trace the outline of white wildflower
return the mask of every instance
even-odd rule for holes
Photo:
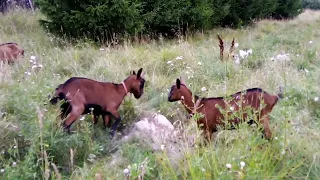
[[[240,163],[240,167],[242,171],[245,165],[245,162],[241,161]]]
[[[233,57],[236,64],[240,64],[240,59],[238,55],[236,53]]]
[[[126,168],[126,169],[123,170],[123,172],[125,176],[129,176],[130,174],[130,170]]]
[[[306,68],[305,71],[306,73],[310,73],[309,72]]]
[[[198,62],[198,65],[201,66],[202,64],[202,62]]]
[[[226,164],[226,166],[228,169],[229,171],[232,167],[232,165],[231,164]]]
[[[172,61],[167,61],[167,64],[172,64]]]
[[[310,44],[312,44],[314,42],[310,40],[309,43]]]
[[[176,57],[176,60],[182,60],[183,58],[183,56],[180,56]]]
[[[35,60],[36,58],[36,56],[32,56],[31,55],[30,60]]]
[[[163,145],[161,145],[161,150],[164,150],[165,146]]]
[[[251,55],[252,53],[252,49],[249,49],[247,52],[248,55]]]
[[[234,107],[232,105],[230,108],[231,111],[234,111]]]
[[[316,103],[319,99],[319,97],[315,97],[314,100]]]
[[[37,65],[33,65],[32,68],[33,69],[37,68],[38,66]]]
[[[18,146],[14,145],[13,148],[16,149],[17,147]]]
[[[207,90],[206,87],[202,87],[201,90],[203,92]]]
[[[3,173],[5,172],[5,169],[1,169],[0,172]]]
[[[236,49],[239,45],[239,43],[235,43],[234,46]]]
[[[83,115],[80,119],[80,121],[83,121],[85,118]]]
[[[201,172],[205,172],[205,169],[204,168],[200,169],[203,171]]]
[[[295,55],[298,57],[301,55],[297,54]]]
[[[13,162],[12,165],[14,167],[18,164],[15,162]]]
[[[285,149],[283,149],[281,153],[281,155],[285,155],[286,151],[285,153]]]
[[[243,50],[239,50],[239,54],[242,59],[246,58],[247,56],[247,52]]]
[[[104,51],[105,49],[104,48],[100,48],[100,51]]]
[[[270,60],[273,61],[276,59],[273,57],[271,57]]]
[[[278,138],[276,137],[273,139],[278,140]]]

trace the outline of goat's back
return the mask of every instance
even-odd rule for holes
[[[106,103],[113,99],[117,98],[117,94],[115,86],[113,83],[105,82],[101,82],[86,78],[78,77],[72,77],[64,83],[64,84],[61,88],[61,90],[65,95],[68,100],[70,100],[86,104],[94,104],[98,105],[105,106]]]
[[[24,50],[15,43],[5,43],[0,45],[0,60],[4,61],[6,60],[10,62],[12,62],[18,59],[20,55],[23,56],[24,56]]]
[[[243,109],[250,108],[256,111],[261,110],[266,113],[269,113],[278,100],[277,96],[271,95],[259,88],[252,88],[254,89],[249,89],[244,93],[238,92],[226,98],[221,97],[211,98],[203,98],[200,103],[201,108],[198,110],[205,115],[205,119],[199,120],[203,123],[208,125],[211,129],[215,129],[217,124],[220,124],[222,119],[224,119],[224,113],[228,112],[229,115],[237,111],[242,107]],[[265,103],[265,106],[260,106]]]

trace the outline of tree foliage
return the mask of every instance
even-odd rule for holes
[[[42,13],[46,15],[47,19],[40,21],[43,26],[53,33],[61,35],[66,35],[70,37],[87,37],[99,41],[109,41],[115,38],[145,34],[149,34],[156,35],[161,34],[169,36],[174,36],[183,33],[187,30],[204,30],[219,26],[239,27],[250,24],[253,20],[267,17],[284,18],[290,18],[299,14],[301,7],[301,0],[36,0],[36,4],[40,7]]]
[[[320,0],[303,0],[302,3],[303,8],[314,9],[318,9],[316,10],[320,9]]]

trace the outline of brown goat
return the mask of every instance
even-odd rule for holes
[[[0,44],[0,59],[1,61],[5,61],[11,64],[15,62],[20,56],[24,57],[24,50],[15,43],[3,43],[5,44]]]
[[[125,79],[122,83],[118,84],[107,82],[101,82],[85,78],[73,77],[68,80],[64,83],[59,85],[55,90],[54,97],[50,100],[51,104],[56,104],[58,100],[65,100],[66,102],[61,105],[62,114],[61,118],[67,117],[66,118],[62,125],[66,129],[70,132],[70,126],[78,119],[80,115],[90,113],[92,107],[93,108],[94,122],[96,124],[98,119],[97,119],[99,115],[102,115],[104,120],[104,125],[107,127],[112,116],[116,119],[112,126],[110,135],[113,136],[121,120],[120,115],[117,110],[119,107],[122,101],[129,92],[133,94],[136,99],[139,99],[143,93],[145,80],[143,78],[141,74],[142,72],[142,68],[140,68],[136,75],[135,70],[129,77]]]
[[[217,131],[218,125],[224,125],[225,116],[224,112],[220,112],[219,107],[224,110],[229,112],[226,115],[230,117],[233,113],[239,112],[243,112],[242,118],[230,118],[229,122],[236,125],[240,123],[240,119],[246,120],[248,116],[247,107],[251,108],[251,113],[258,116],[258,122],[262,124],[264,128],[264,133],[266,138],[269,139],[273,136],[269,128],[269,114],[272,110],[274,106],[281,97],[282,99],[282,95],[281,91],[278,95],[271,95],[259,88],[246,89],[246,93],[242,92],[238,92],[230,96],[232,98],[229,102],[227,98],[220,97],[210,98],[204,98],[200,99],[196,96],[194,97],[196,102],[196,108],[194,102],[192,93],[187,87],[184,82],[181,82],[180,79],[176,79],[176,84],[172,86],[168,97],[168,101],[171,102],[182,100],[181,101],[190,115],[193,115],[195,111],[204,115],[204,116],[197,121],[198,125],[202,124],[204,129],[205,136],[207,140],[211,140],[211,134]],[[266,106],[262,107],[264,101]]]

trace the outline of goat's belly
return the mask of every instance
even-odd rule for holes
[[[85,109],[83,113],[83,114],[87,114],[92,113],[97,115],[102,114],[103,114],[103,110],[101,106],[96,104],[87,104],[85,105]]]

